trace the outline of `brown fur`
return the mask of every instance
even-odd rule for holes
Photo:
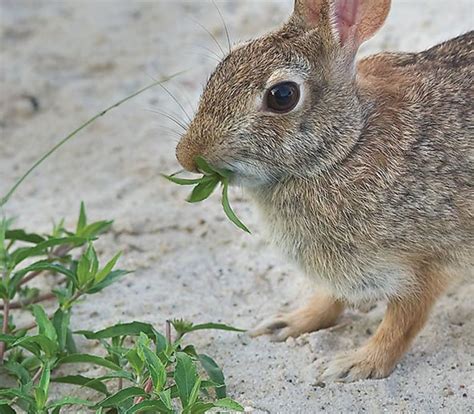
[[[420,53],[382,53],[354,63],[360,30],[369,38],[383,22],[390,2],[383,0],[297,0],[294,15],[282,29],[235,49],[218,67],[208,82],[195,118],[177,148],[178,159],[187,168],[193,171],[195,156],[202,155],[212,164],[232,171],[235,182],[243,185],[253,197],[276,245],[331,294],[332,298],[313,299],[308,307],[261,326],[256,333],[271,333],[279,339],[327,326],[335,320],[342,309],[342,301],[353,304],[380,299],[388,300],[387,313],[374,337],[360,350],[336,360],[326,369],[325,378],[351,380],[388,375],[426,321],[430,309],[446,285],[461,273],[473,276],[474,239],[473,144],[474,120],[472,71],[474,66],[474,31]],[[259,105],[270,77],[283,71],[291,79],[300,79],[304,90],[300,107],[287,114],[275,116],[260,109]],[[344,1],[360,5],[359,25],[342,35],[343,25],[333,25],[335,4],[342,7]],[[320,20],[307,17],[307,9]]]
[[[333,326],[340,315],[343,311],[345,306],[343,302],[335,299],[330,295],[325,294],[321,292],[316,292],[311,298],[305,306],[294,311],[288,314],[279,314],[270,321],[263,323],[258,327],[249,332],[252,337],[268,334],[273,334],[276,341],[284,340],[289,337],[297,337],[301,334],[327,328]]]

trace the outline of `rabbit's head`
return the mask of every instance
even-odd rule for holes
[[[195,159],[202,155],[211,165],[230,170],[238,181],[246,185],[257,186],[290,176],[307,177],[318,173],[343,159],[351,150],[357,140],[364,122],[362,111],[356,91],[355,55],[361,43],[371,37],[384,23],[390,7],[390,0],[296,0],[293,15],[281,29],[237,47],[220,63],[210,78],[202,96],[198,110],[189,128],[177,146],[177,158],[187,170],[195,170]]]

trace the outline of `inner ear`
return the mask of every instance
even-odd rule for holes
[[[291,22],[306,30],[318,29],[323,32],[331,28],[332,36],[336,36],[342,46],[348,45],[352,50],[357,50],[360,45],[374,35],[380,28],[383,24],[390,10],[391,0],[295,0],[295,8]]]
[[[341,0],[336,2],[335,17],[337,29],[340,39],[341,43],[344,44],[351,38],[356,37],[356,32],[355,27],[358,21],[358,14],[360,10],[360,0]]]

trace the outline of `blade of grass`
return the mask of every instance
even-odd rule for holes
[[[228,197],[228,182],[227,180],[223,180],[222,185],[223,185],[222,196],[222,205],[225,213],[229,219],[231,221],[238,227],[244,231],[250,234],[251,233],[249,229],[243,224],[231,208]]]
[[[169,175],[161,174],[164,178],[176,184],[185,186],[188,185],[194,185],[198,184],[202,182],[203,178],[191,179],[187,179],[176,177],[173,175],[167,176]]]
[[[108,107],[88,120],[64,138],[34,163],[18,180],[11,188],[4,197],[0,199],[0,208],[6,204],[18,188],[31,173],[48,158],[67,142],[82,130],[113,109],[121,105],[131,99],[156,86],[170,80],[185,72],[181,71],[158,81],[156,81],[144,87],[132,94],[122,99],[116,103]]]
[[[187,201],[191,203],[195,203],[203,201],[209,197],[213,192],[220,182],[220,178],[217,176],[208,176],[202,182],[195,186],[191,194],[188,198]]]

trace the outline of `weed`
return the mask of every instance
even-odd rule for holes
[[[214,359],[205,354],[198,353],[193,345],[183,345],[183,336],[195,331],[211,329],[241,331],[223,324],[195,324],[182,320],[174,320],[167,323],[166,333],[162,334],[149,324],[141,322],[122,323],[97,331],[82,331],[72,332],[70,323],[73,307],[82,297],[98,293],[127,274],[126,270],[116,269],[119,253],[101,267],[94,244],[98,236],[111,227],[112,221],[99,221],[88,224],[85,207],[82,203],[75,231],[66,230],[62,224],[55,226],[51,235],[28,233],[21,229],[11,229],[11,221],[3,220],[0,224],[0,269],[2,273],[0,284],[0,296],[3,301],[1,320],[0,351],[3,373],[11,375],[16,381],[16,387],[0,387],[0,414],[15,413],[14,406],[30,414],[58,414],[63,407],[72,405],[93,410],[97,413],[176,413],[178,409],[184,414],[204,413],[212,408],[242,411],[242,407],[227,396],[224,375]],[[103,397],[97,401],[73,397],[51,400],[51,388],[55,383],[64,383],[92,389]],[[56,376],[57,368],[72,364],[84,364],[103,367],[106,372],[99,376],[89,378],[81,374]],[[55,289],[45,295],[27,286],[28,282],[47,273],[57,277]],[[100,343],[104,356],[80,353],[77,349],[74,338],[78,335]],[[12,314],[12,309],[27,309],[32,313],[31,324],[17,327]],[[53,313],[48,314],[39,302],[45,299],[56,298],[57,307]],[[177,334],[172,340],[171,325]]]
[[[224,212],[231,222],[244,231],[250,233],[249,229],[247,228],[237,216],[231,207],[229,201],[228,192],[230,176],[230,172],[226,170],[214,168],[209,165],[204,158],[199,157],[195,160],[199,170],[202,174],[202,178],[193,179],[179,178],[177,173],[170,175],[162,175],[167,179],[172,182],[179,185],[189,186],[193,185],[195,186],[187,200],[189,203],[195,203],[203,201],[209,197],[220,183],[222,187],[222,204]]]

